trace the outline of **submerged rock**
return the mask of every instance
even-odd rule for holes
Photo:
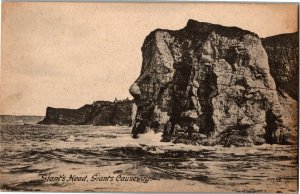
[[[128,100],[118,101],[117,100],[113,102],[107,101],[97,101],[90,105],[85,105],[78,109],[70,109],[56,108],[48,107],[46,111],[46,115],[44,119],[38,123],[40,124],[47,124],[70,125],[83,125],[87,124],[98,125],[131,125],[132,122],[131,117],[132,105],[132,101]]]
[[[133,97],[137,107],[136,117],[132,131],[132,136],[136,138],[142,133],[146,133],[149,128],[159,131],[163,131],[163,141],[171,141],[177,143],[212,145],[219,144],[226,146],[245,146],[258,145],[264,143],[292,143],[296,136],[295,127],[290,123],[297,123],[289,117],[297,110],[293,109],[289,112],[286,105],[281,102],[274,79],[271,75],[267,55],[260,38],[254,33],[235,27],[228,27],[189,20],[186,27],[178,31],[164,30],[159,29],[152,32],[146,37],[142,49],[143,59],[141,73],[129,90]],[[286,100],[291,102],[288,106],[294,103],[286,93]]]

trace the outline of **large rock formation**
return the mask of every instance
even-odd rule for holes
[[[262,39],[263,45],[267,53],[270,67],[270,72],[274,79],[278,88],[279,92],[287,92],[290,96],[296,100],[298,100],[298,84],[299,80],[298,76],[299,70],[298,64],[299,65],[299,48],[298,44],[299,40],[298,37],[299,37],[298,33],[291,33],[289,34],[283,34],[269,37]]]
[[[292,143],[296,141],[296,118],[291,117],[297,115],[293,99],[284,92],[279,95],[273,78],[270,73],[268,58],[260,38],[254,33],[235,27],[228,27],[189,20],[186,27],[177,31],[163,30],[159,29],[152,32],[146,38],[142,48],[143,62],[140,76],[130,88],[131,93],[137,106],[137,110],[132,133],[133,137],[137,138],[140,133],[145,133],[150,130],[163,131],[163,141],[171,141],[177,143],[212,145],[219,144],[227,146],[233,145],[240,146],[266,143]]]
[[[48,124],[71,125],[83,125],[87,124],[98,125],[131,125],[131,118],[132,102],[129,100],[125,100],[121,101],[115,100],[114,102],[106,101],[97,101],[90,105],[85,105],[78,109],[71,109],[57,108],[47,107],[46,115],[43,121],[39,122],[39,124]]]

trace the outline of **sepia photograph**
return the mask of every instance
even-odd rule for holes
[[[299,62],[298,3],[181,2],[1,2],[0,124],[0,192],[159,192],[252,193],[298,193],[299,148],[298,113]]]

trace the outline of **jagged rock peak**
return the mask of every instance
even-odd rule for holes
[[[160,29],[160,28],[157,29],[153,31],[146,37],[142,48],[143,48],[148,44],[144,44],[152,41],[149,39],[152,39],[156,37],[156,35],[162,32],[166,32],[172,34],[176,33],[183,34],[185,33],[183,32],[187,32],[191,34],[196,33],[209,34],[213,32],[229,37],[234,37],[236,38],[241,37],[247,34],[249,34],[257,38],[259,38],[259,36],[253,32],[239,28],[234,26],[230,27],[224,26],[218,24],[214,24],[205,22],[201,22],[191,19],[189,19],[185,27],[181,29],[177,30]]]
[[[258,35],[252,32],[236,27],[230,27],[224,26],[217,24],[213,24],[205,22],[199,22],[195,20],[191,19],[189,19],[187,24],[185,28],[183,29],[203,32],[209,33],[213,31],[214,31],[219,34],[221,34],[228,37],[240,37],[247,34],[250,34],[258,38]]]

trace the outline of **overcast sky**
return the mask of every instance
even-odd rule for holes
[[[255,32],[261,37],[297,31],[297,5],[243,4],[202,4],[189,3],[183,4],[147,3],[18,3],[2,3],[2,50],[0,98],[0,114],[27,115],[44,115],[47,106],[57,107],[76,108],[88,103],[98,100],[112,100],[116,97],[119,99],[132,98],[127,90],[139,75],[142,59],[140,49],[145,38],[150,32],[157,28],[176,30],[184,27],[189,19],[220,24],[227,26],[235,26]]]

